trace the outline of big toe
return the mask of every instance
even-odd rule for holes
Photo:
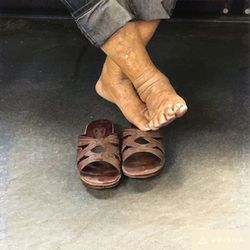
[[[176,105],[175,103],[174,109],[175,113],[178,118],[182,117],[186,112],[187,110],[188,109],[186,104],[184,103],[177,103]]]

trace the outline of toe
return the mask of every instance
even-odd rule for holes
[[[185,104],[183,105],[179,108],[177,109],[176,113],[175,113],[178,118],[182,117],[187,111],[187,107]]]
[[[160,125],[162,125],[166,123],[167,121],[167,120],[164,114],[161,114],[159,120]]]
[[[184,115],[187,110],[187,106],[185,102],[182,98],[178,98],[173,105],[174,106],[173,109],[175,113],[176,117],[178,117],[178,118]]]
[[[172,105],[169,105],[166,109],[165,114],[169,117],[176,115],[175,114],[175,112]]]
[[[155,115],[153,119],[153,126],[157,128],[157,126],[158,128],[160,124],[159,123],[158,115]]]
[[[165,114],[163,113],[154,117],[149,123],[149,126],[151,130],[155,130],[159,129],[159,128],[167,125],[173,121],[176,117],[175,118],[175,114],[172,109],[173,108],[167,108],[167,110]]]
[[[149,121],[150,119],[150,115],[148,109],[144,109],[146,110],[143,112],[144,117]]]
[[[150,123],[150,127],[152,130],[156,130],[160,128],[161,127],[165,126],[171,122],[175,117],[176,116],[172,116],[172,118],[167,119],[165,115],[166,114],[161,114],[157,116],[156,116],[152,119]]]
[[[167,121],[166,119],[166,122],[160,125],[162,126],[159,127],[163,127],[170,124],[171,122],[175,120],[175,116],[173,116],[173,117],[168,119]]]
[[[157,130],[159,127],[160,126],[157,118],[155,117],[149,122],[149,126],[151,130]]]
[[[182,103],[176,103],[174,106],[174,111],[175,113],[183,106],[185,105]]]
[[[166,108],[165,112],[165,116],[167,121],[175,117],[175,113],[172,107],[173,106]]]

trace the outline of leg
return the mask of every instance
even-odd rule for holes
[[[132,123],[142,130],[147,129],[149,121],[145,118],[148,118],[148,111],[146,105],[141,101],[129,79],[123,73],[120,68],[111,58],[107,57],[103,67],[102,73],[96,85],[96,90],[98,94],[107,100],[115,103],[120,109],[126,118]],[[159,20],[154,20],[152,21],[137,21],[136,24],[140,35],[145,46],[149,42],[160,22]]]
[[[145,48],[137,27],[136,26],[136,22],[129,22],[108,39],[101,48],[115,63],[119,65],[121,69],[127,76],[131,80],[141,99],[147,106],[150,118],[150,128],[155,129],[167,124],[174,120],[177,117],[181,117],[186,112],[187,108],[185,102],[181,97],[177,95],[174,89],[166,76],[159,71],[152,62]]]
[[[134,34],[133,33],[133,23],[127,23],[135,18],[144,20],[167,19],[170,17],[175,1],[163,0],[146,1],[138,0],[132,2],[128,2],[125,0],[113,0],[109,1],[101,0],[82,1],[72,0],[61,0],[69,9],[78,26],[84,35],[95,45],[99,47],[103,45],[104,52],[107,44],[115,45],[113,37],[119,38],[122,33],[124,37],[123,45],[119,47],[117,51],[113,50],[114,54],[119,50],[127,49],[133,52],[131,49],[135,44],[136,51],[135,56],[140,55],[144,55],[137,49],[141,46],[145,49],[136,27]],[[159,114],[156,115],[157,105],[153,105],[153,102],[148,101],[150,95],[145,92],[149,92],[150,84],[150,80],[154,82],[157,80],[150,76],[149,72],[145,72],[144,79],[140,80],[145,84],[136,84],[136,79],[133,83],[142,100],[147,104],[150,114],[152,128],[158,127],[153,123]],[[131,61],[131,52],[129,57],[127,52],[125,55],[125,62],[129,61],[127,69],[122,67],[127,65],[125,64],[118,63],[124,73],[131,79],[138,78],[135,72],[147,71],[147,67],[141,69],[141,66],[150,65],[149,60],[141,63],[141,59],[148,59],[142,56],[138,58],[140,62],[136,66],[130,63],[136,59]],[[107,53],[112,55],[112,50],[107,49]],[[158,82],[162,82],[158,73]],[[134,41],[140,42],[132,45]],[[154,94],[151,99],[156,99]],[[150,88],[156,92],[156,88]],[[147,89],[144,92],[143,88],[143,87]],[[131,68],[135,69],[130,72]],[[131,73],[129,77],[128,71]],[[169,119],[164,122],[169,122]],[[127,32],[128,37],[125,36]],[[162,123],[157,125],[164,125]],[[117,53],[121,55],[123,53]],[[139,79],[137,83],[140,83]]]

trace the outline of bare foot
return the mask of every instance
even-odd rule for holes
[[[116,104],[122,112],[128,121],[135,125],[141,130],[145,131],[149,129],[148,111],[146,105],[141,101],[129,79],[121,72],[119,68],[113,67],[107,67],[106,62],[103,67],[102,73],[96,85],[96,90],[99,95],[105,99]]]
[[[107,57],[103,68],[101,76],[96,85],[96,90],[99,95],[105,99],[116,104],[128,120],[142,130],[149,130],[149,119],[148,111],[146,106],[140,99],[134,87],[129,79],[123,73],[120,68],[111,58]],[[160,20],[153,20],[151,21],[137,21],[136,26],[143,42],[145,47],[153,35],[156,29],[160,22]]]
[[[185,102],[181,97],[177,95],[174,89],[171,85],[167,77],[156,68],[150,58],[146,50],[139,32],[136,26],[136,22],[130,22],[115,33],[102,47],[103,51],[115,62],[132,82],[141,99],[146,105],[148,109],[150,121],[149,125],[150,129],[154,130],[159,128],[172,122],[175,118],[180,117],[188,110]]]
[[[146,103],[149,113],[150,120],[149,127],[154,130],[170,123],[177,118],[181,117],[185,114],[187,110],[187,106],[184,100],[177,94],[169,81],[167,77],[158,70],[153,67],[144,72],[143,75],[135,80],[135,83],[137,87],[137,91],[142,101]]]

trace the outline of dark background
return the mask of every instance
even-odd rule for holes
[[[200,15],[203,17],[206,16],[246,16],[249,11],[249,6],[250,0],[178,0],[176,8],[174,14],[175,17],[196,17]],[[59,0],[8,0],[0,0],[0,15],[28,15],[61,16],[68,16],[69,14],[67,10]]]
[[[152,60],[162,72],[168,76],[177,91],[187,102],[189,108],[186,115],[165,127],[162,131],[166,148],[166,165],[160,176],[145,180],[137,180],[124,177],[116,189],[99,191],[84,189],[76,170],[76,147],[77,137],[91,120],[108,119],[114,121],[118,132],[130,125],[116,106],[100,97],[95,93],[95,84],[99,77],[105,57],[101,50],[94,47],[81,33],[65,8],[58,0],[0,0],[0,44],[0,241],[0,250],[13,249],[72,249],[77,250],[124,249],[154,249],[189,250],[192,243],[191,235],[197,235],[199,228],[205,229],[214,247],[211,236],[214,229],[221,229],[223,242],[215,242],[217,247],[228,238],[227,229],[233,230],[237,234],[250,229],[250,197],[249,193],[250,171],[250,45],[250,20],[244,13],[244,1],[185,0],[179,1],[174,12],[174,18],[162,23],[148,47]],[[228,4],[228,14],[221,14]],[[243,233],[242,242],[247,243]]]

